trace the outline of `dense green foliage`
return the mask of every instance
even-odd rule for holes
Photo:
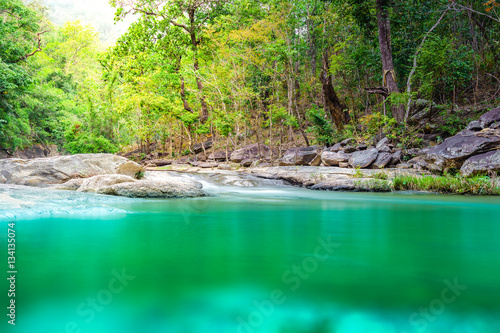
[[[500,81],[498,4],[494,1],[399,1],[390,3],[391,40],[397,84],[403,93],[413,67],[414,57],[425,35],[426,39],[418,55],[410,93],[393,94],[386,100],[380,95],[366,93],[365,88],[383,86],[375,1],[256,0],[165,0],[113,0],[117,22],[135,13],[138,18],[112,48],[104,50],[94,29],[77,21],[54,27],[47,21],[45,8],[37,2],[14,0],[0,0],[0,147],[9,150],[22,149],[35,143],[56,144],[70,153],[89,152],[111,152],[139,147],[145,155],[156,148],[174,156],[187,154],[194,143],[212,139],[218,148],[233,149],[244,143],[259,141],[281,148],[285,144],[316,143],[329,146],[340,139],[353,136],[368,140],[381,133],[388,134],[406,147],[419,145],[418,131],[428,129],[429,122],[436,121],[443,136],[455,134],[474,113],[463,114],[463,106],[484,105],[484,109],[498,102]],[[422,122],[397,123],[392,119],[390,103],[404,105],[410,97],[436,103],[437,115]],[[325,86],[329,81],[347,114],[344,126],[334,125],[333,113],[325,105]]]

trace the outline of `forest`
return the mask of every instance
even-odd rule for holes
[[[85,153],[138,151],[143,157],[155,151],[173,158],[192,154],[194,144],[211,140],[217,148],[232,150],[249,143],[264,143],[280,151],[291,146],[320,145],[329,146],[346,138],[367,140],[382,132],[403,148],[421,147],[429,135],[436,143],[462,130],[471,120],[500,103],[500,3],[493,0],[392,1],[388,0],[232,0],[111,0],[117,23],[134,15],[137,19],[112,47],[106,48],[93,26],[76,21],[57,26],[49,21],[45,3],[35,0],[0,0],[0,149],[12,153],[36,144],[57,145],[60,151],[72,154]]]

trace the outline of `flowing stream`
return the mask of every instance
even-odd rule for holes
[[[16,263],[18,272],[16,287],[17,318],[15,327],[6,324],[8,318],[3,314],[0,332],[45,333],[79,332],[106,333],[195,333],[200,332],[229,333],[327,333],[491,332],[500,333],[500,199],[496,197],[445,196],[416,193],[390,193],[386,194],[318,192],[292,187],[282,182],[232,174],[200,175],[153,172],[146,175],[150,178],[181,177],[198,179],[213,196],[199,199],[148,200],[0,185],[0,262],[7,264],[7,223],[16,222]],[[2,304],[8,304],[5,279],[2,288]]]

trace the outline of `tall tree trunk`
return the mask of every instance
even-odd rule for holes
[[[325,103],[325,111],[329,113],[338,130],[342,132],[344,124],[348,121],[349,116],[347,112],[345,111],[346,107],[339,99],[334,89],[331,76],[329,70],[329,65],[328,54],[326,50],[323,54],[323,67],[320,78],[322,83],[322,90]]]
[[[193,66],[196,79],[197,86],[200,96],[201,112],[200,121],[203,125],[207,121],[209,116],[208,113],[208,108],[203,91],[203,84],[198,74],[199,68],[199,64],[198,60],[197,55],[198,46],[200,42],[197,38],[196,33],[195,16],[194,18],[195,13],[195,9],[189,9],[188,13],[190,21],[190,32],[189,30],[191,40],[193,55]]]
[[[396,82],[396,74],[394,68],[391,43],[391,39],[390,22],[388,8],[389,4],[389,0],[376,0],[377,10],[377,16],[379,35],[379,43],[382,61],[384,86],[387,87],[389,94],[394,93],[400,93]],[[403,105],[392,105],[391,107],[394,119],[399,122],[403,122],[405,110]]]

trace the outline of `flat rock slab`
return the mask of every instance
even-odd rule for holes
[[[181,181],[175,180],[163,181],[143,180],[141,181],[129,182],[117,184],[100,188],[96,193],[100,194],[113,195],[135,198],[186,198],[203,197],[208,195],[202,190],[202,183],[191,181]]]
[[[472,157],[465,161],[460,170],[462,174],[466,176],[475,175],[486,175],[490,172],[500,172],[500,150],[497,150],[486,153],[477,155]]]
[[[472,156],[484,153],[496,148],[500,146],[500,131],[496,130],[484,130],[473,134],[462,133],[447,139],[439,145],[422,151],[422,157],[429,166],[429,169],[436,171],[444,171],[451,168],[455,168],[459,169],[465,161]]]
[[[88,178],[96,175],[109,174],[121,174],[134,177],[144,171],[144,168],[138,164],[120,156],[109,154],[80,154],[27,160],[19,159],[6,159],[0,160],[0,182],[7,184],[25,185],[43,187],[55,184],[61,184],[75,178]]]

